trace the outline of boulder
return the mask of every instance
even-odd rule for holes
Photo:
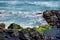
[[[46,10],[48,11],[43,12],[43,16],[48,23],[54,28],[60,28],[60,10]]]
[[[19,38],[22,40],[34,40],[30,35],[28,31],[24,30],[23,30],[19,32],[19,36],[20,34]]]
[[[5,28],[5,24],[4,23],[0,23],[0,29],[4,29]]]
[[[23,29],[20,25],[14,23],[10,24],[11,25],[7,28],[10,29]]]
[[[30,33],[30,36],[36,40],[43,40],[43,35],[38,32],[34,30],[32,30],[28,33]]]
[[[20,40],[18,36],[19,35],[15,36],[14,31],[15,30],[0,30],[0,40]]]

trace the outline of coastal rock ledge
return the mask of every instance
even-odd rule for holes
[[[44,12],[43,11],[43,16],[48,23],[49,24],[53,27],[51,28],[60,28],[60,10],[48,10]]]
[[[52,29],[50,30],[45,31],[45,33],[41,33],[36,31],[36,30],[33,30],[33,29],[29,31],[25,30],[19,26],[19,25],[15,24],[14,23],[9,26],[8,29],[4,29],[5,28],[5,24],[4,23],[0,24],[0,40],[60,40],[60,29],[59,29],[60,28],[60,10],[48,10],[43,12],[43,16],[49,25],[50,24],[52,26]],[[21,30],[17,28],[20,28],[24,30]],[[54,29],[54,28],[57,28],[57,29]],[[10,28],[10,27],[12,27]],[[38,13],[39,14],[39,13]],[[11,29],[12,28],[12,29]]]

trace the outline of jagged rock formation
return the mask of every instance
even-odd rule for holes
[[[1,29],[5,28],[5,24],[3,23],[1,23],[0,26],[1,30],[0,28],[0,40],[60,40],[60,29],[54,29],[48,30],[43,34],[41,34],[35,30],[31,30],[27,31],[28,30],[23,30],[23,29],[21,26],[17,24],[13,23],[8,27],[8,29],[3,30]],[[54,28],[60,28],[60,10],[49,10],[44,12],[43,11],[43,16],[50,25]],[[22,29],[22,30],[16,30],[17,29]],[[39,12],[37,15],[40,14]],[[15,29],[15,30],[11,30],[13,29]],[[10,30],[8,30],[9,28]]]
[[[10,24],[11,25],[7,28],[10,29],[23,29],[20,25],[14,23]]]
[[[48,40],[60,40],[60,10],[48,10],[44,12],[43,11],[43,16],[48,23],[49,24],[53,27],[52,28],[51,30],[47,30],[45,34],[45,38],[43,39]]]
[[[4,29],[5,28],[5,24],[4,23],[0,23],[0,29]]]
[[[41,34],[35,30],[27,31],[26,30],[21,30],[20,32],[19,30],[2,30],[2,29],[0,29],[0,40],[60,40],[60,33],[59,33],[60,31],[59,30],[54,30],[52,31],[52,30],[47,30],[45,34]],[[55,32],[53,32],[53,31],[55,31]],[[49,32],[49,33],[48,33]],[[52,33],[51,32],[52,32]],[[57,33],[56,33],[57,32]],[[54,34],[53,34],[54,33]]]
[[[43,40],[43,36],[38,32],[34,30],[30,30],[32,31],[20,31],[19,34],[21,39],[23,40]],[[23,36],[23,39],[22,38]]]
[[[47,30],[44,34],[45,34],[45,38],[43,39],[48,40],[60,40],[60,29],[52,28],[51,30]]]
[[[21,30],[23,31],[15,30],[0,30],[0,40],[43,40],[43,36],[39,33],[33,30],[29,31]],[[16,34],[17,33],[19,34]]]
[[[16,31],[12,30],[0,30],[0,40],[20,40],[18,36],[19,35],[15,35],[15,32],[19,33],[15,30]]]
[[[54,27],[52,28],[60,28],[60,10],[48,10],[44,12],[43,11],[43,16],[50,25]]]

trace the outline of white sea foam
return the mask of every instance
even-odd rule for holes
[[[1,15],[0,13],[0,19],[4,19],[0,22],[3,22],[7,24],[5,25],[8,26],[12,23],[14,23],[19,24],[25,28],[25,27],[29,27],[42,25],[48,24],[47,23],[43,17],[43,14],[40,14],[36,15],[37,13],[41,13],[45,10],[44,7],[53,8],[55,9],[57,7],[58,9],[59,5],[59,2],[54,2],[56,3],[52,2],[45,2],[47,1],[41,2],[29,2],[27,1],[23,2],[13,1],[15,2],[11,1],[7,1],[9,2],[5,2],[7,7],[2,6],[4,7],[0,7],[2,10],[0,10],[2,13]],[[16,7],[17,4],[19,4],[19,7]],[[7,9],[5,10],[2,9]],[[22,7],[21,5],[22,3]],[[4,3],[4,2],[3,1],[3,3]],[[28,6],[29,5],[31,6]],[[33,7],[33,5],[34,5],[34,6]],[[2,16],[2,17],[1,18],[1,16]],[[5,21],[4,22],[4,20],[5,20]],[[6,27],[6,28],[7,28],[8,27]]]
[[[35,26],[38,26],[38,25],[36,25],[36,22],[40,22],[41,24],[40,25],[42,24],[44,25],[44,24],[47,24],[46,21],[43,19],[42,14],[39,15],[36,15],[37,12],[20,12],[20,11],[6,11],[6,10],[5,11],[0,11],[5,13],[3,13],[1,16],[3,16],[4,15],[4,19],[1,22],[4,22],[6,24],[6,29],[11,23],[16,23],[19,24],[25,28],[27,27],[31,27],[35,25]],[[30,20],[27,21],[27,22],[21,22],[19,21],[19,23],[18,23],[18,20],[28,19],[29,18]],[[6,21],[3,21],[10,18],[9,17],[11,17],[11,19]],[[23,18],[23,19],[18,18],[19,17]],[[18,19],[16,20],[17,17]],[[32,18],[34,18],[32,19]],[[43,24],[43,23],[45,23]],[[15,16],[14,15],[15,15]],[[12,16],[12,17],[11,16]],[[14,16],[14,17],[13,16]],[[38,18],[37,18],[38,17]],[[2,18],[1,18],[2,19]],[[44,21],[43,20],[44,20]],[[17,22],[16,21],[17,21]]]

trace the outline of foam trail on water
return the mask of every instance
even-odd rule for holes
[[[30,25],[30,27],[34,26],[38,26],[42,25],[47,24],[47,23],[43,17],[43,15],[41,14],[35,15],[38,13],[42,13],[46,10],[59,10],[60,8],[60,2],[58,1],[47,1],[49,2],[45,1],[0,1],[0,12],[1,10],[2,14],[0,14],[0,22],[4,22],[6,25],[7,26],[11,24],[11,23],[15,23],[21,25],[22,26],[29,27]]]

